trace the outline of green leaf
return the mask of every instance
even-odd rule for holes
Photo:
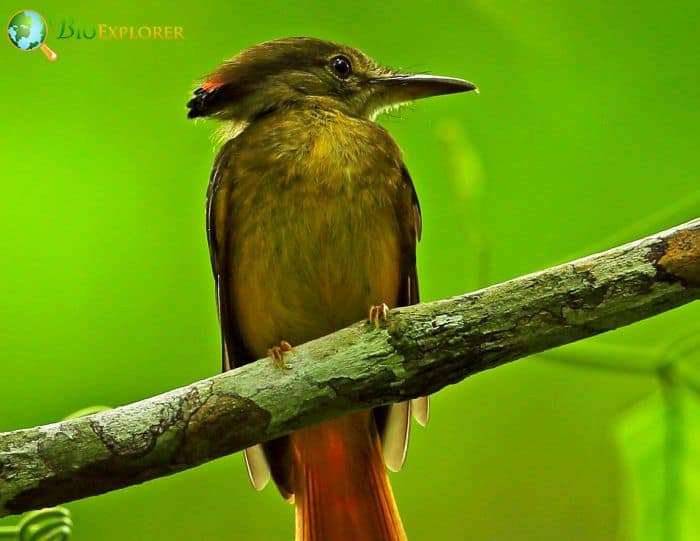
[[[694,541],[700,538],[700,434],[700,406],[696,396],[678,385],[664,379],[660,391],[632,409],[621,418],[615,429],[625,475],[625,483],[623,528],[626,534],[623,538],[639,541]]]

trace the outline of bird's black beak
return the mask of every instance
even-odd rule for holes
[[[478,91],[477,86],[470,82],[459,78],[418,74],[400,74],[376,77],[368,80],[370,85],[381,91],[384,99],[382,101],[386,104],[396,104],[423,98],[440,95],[470,91]]]

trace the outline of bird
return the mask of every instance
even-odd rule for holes
[[[225,140],[215,158],[207,191],[206,222],[221,333],[223,372],[269,355],[281,370],[294,347],[365,319],[378,328],[384,324],[390,308],[419,303],[416,246],[422,233],[421,212],[415,188],[397,144],[387,130],[374,121],[383,112],[419,98],[477,90],[474,84],[461,78],[405,73],[382,66],[357,49],[329,41],[307,37],[292,37],[265,42],[246,48],[202,79],[187,104],[189,118],[211,118],[223,122]],[[407,539],[386,471],[400,469],[406,457],[411,411],[421,425],[428,421],[428,397],[344,415],[243,451],[253,487],[261,490],[272,477],[283,497],[295,504],[296,541],[395,541]]]

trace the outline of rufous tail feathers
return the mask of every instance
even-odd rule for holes
[[[292,460],[296,513],[296,541],[406,541],[406,537],[385,469],[380,442],[371,411],[367,410],[352,414],[305,429],[292,435]]]

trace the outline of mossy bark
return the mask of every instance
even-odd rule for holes
[[[296,348],[284,358],[288,368],[282,370],[266,359],[127,406],[64,422],[0,434],[0,516],[53,505],[109,491],[180,471],[343,413],[433,393],[472,374],[541,351],[614,329],[700,298],[700,218],[680,226],[624,246],[454,298],[393,310],[381,330],[362,322]]]

